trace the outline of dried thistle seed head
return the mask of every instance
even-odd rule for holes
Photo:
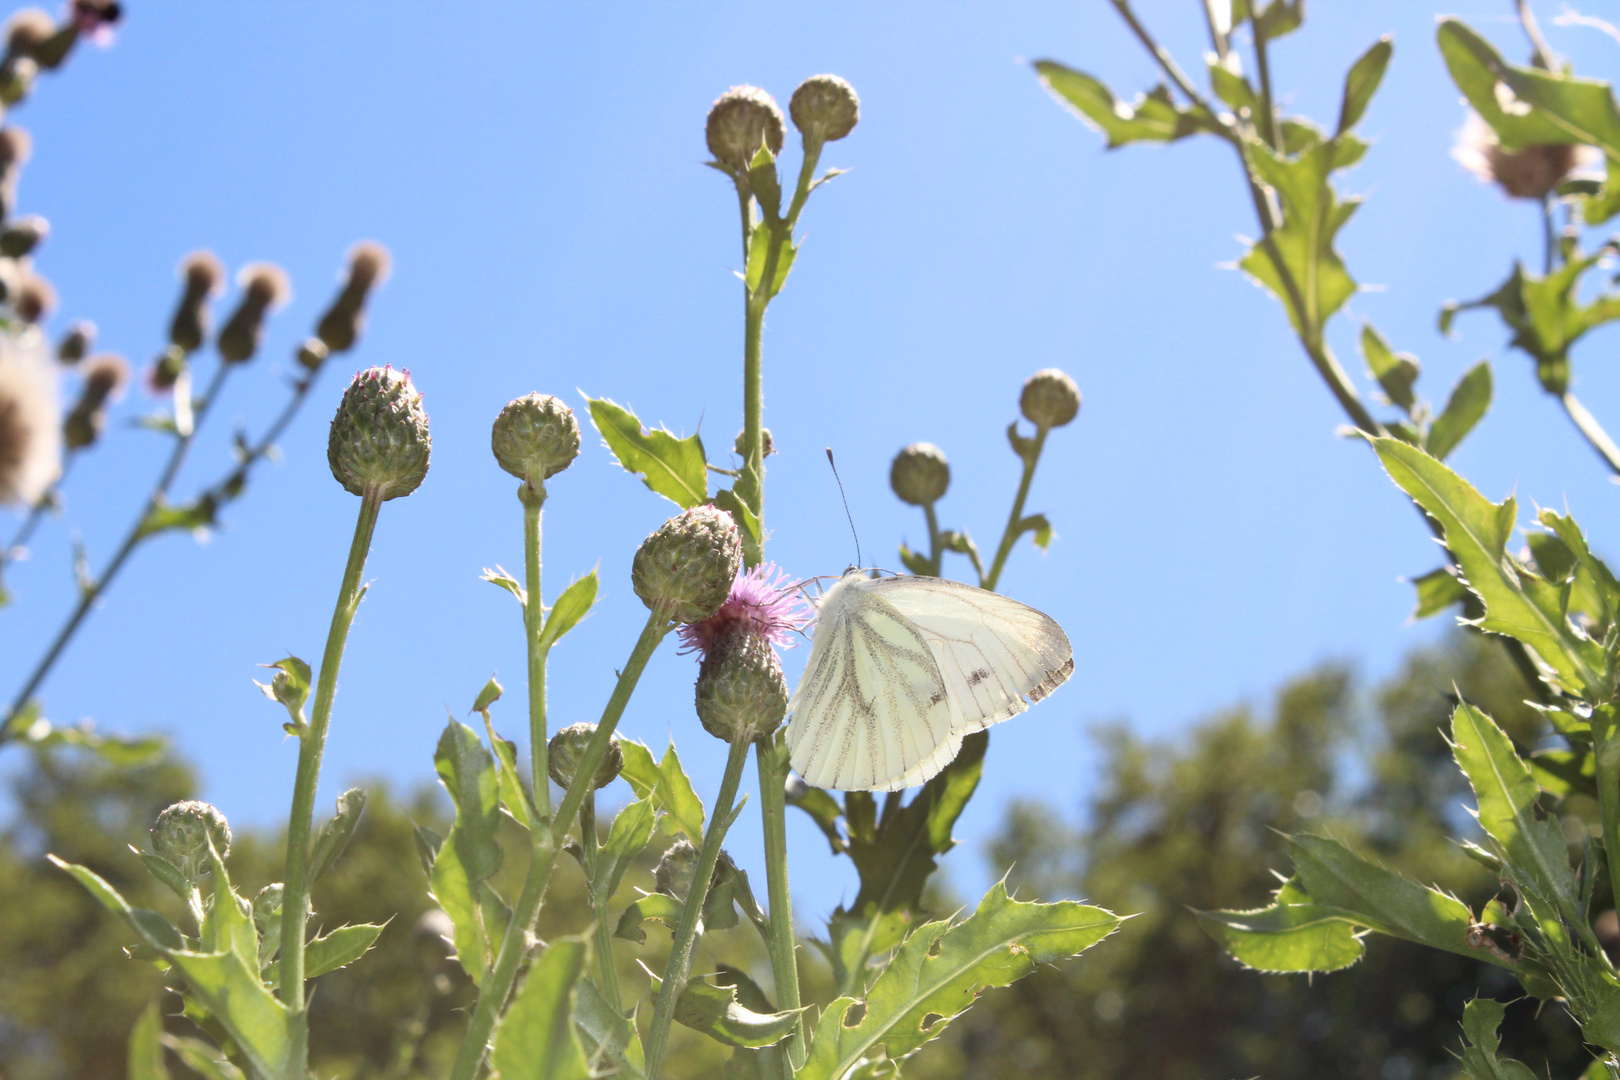
[[[27,256],[49,236],[50,229],[48,221],[41,216],[31,215],[9,223],[0,232],[0,256],[16,259]]]
[[[36,505],[60,475],[61,423],[57,394],[57,374],[41,351],[15,339],[0,337],[0,504]]]
[[[4,26],[7,59],[22,57],[32,58],[34,51],[40,47],[57,32],[56,21],[46,12],[37,8],[26,8],[18,11],[8,18]]]
[[[633,589],[650,609],[666,611],[671,619],[680,623],[699,622],[713,615],[725,603],[742,562],[741,536],[729,513],[707,505],[688,509],[665,522],[642,542],[634,558],[632,572]]]
[[[198,800],[187,800],[170,806],[160,813],[151,833],[154,852],[172,864],[188,882],[195,883],[210,866],[209,847],[223,860],[229,852],[233,840],[227,818],[214,806]]]
[[[309,371],[317,371],[330,355],[328,348],[319,338],[308,338],[300,346],[296,354],[296,359],[300,366]]]
[[[385,247],[373,241],[363,241],[350,250],[345,282],[330,307],[318,321],[316,334],[332,354],[352,348],[363,329],[366,303],[371,290],[387,278],[391,265],[390,255]]]
[[[726,742],[749,741],[774,733],[786,714],[790,694],[779,658],[767,639],[737,624],[711,644],[701,664],[695,690],[695,710],[705,730]]]
[[[735,173],[745,173],[758,150],[764,145],[774,156],[780,153],[785,138],[782,112],[772,97],[763,89],[745,85],[731,88],[712,104],[706,123],[706,139],[709,150],[718,162]]]
[[[56,355],[59,362],[68,366],[76,365],[87,355],[95,340],[97,329],[95,324],[87,320],[79,320],[74,323],[58,343]]]
[[[182,281],[182,292],[171,321],[169,332],[170,341],[185,353],[196,351],[207,337],[209,330],[209,314],[208,301],[221,291],[225,275],[224,267],[212,252],[201,250],[189,254],[182,259],[179,268],[179,275]]]
[[[1579,166],[1598,163],[1600,155],[1590,147],[1560,144],[1536,144],[1515,151],[1503,148],[1494,129],[1478,113],[1470,112],[1458,134],[1451,156],[1483,182],[1496,184],[1510,197],[1535,200],[1541,200],[1553,191]]]
[[[537,393],[531,393],[507,403],[493,423],[491,438],[492,451],[501,468],[533,486],[568,468],[580,451],[580,430],[572,410],[558,398]]]
[[[839,140],[848,135],[858,123],[860,107],[858,95],[847,81],[835,75],[825,74],[808,78],[796,88],[790,100],[790,114],[795,125],[807,139],[823,142]]]
[[[345,489],[355,495],[365,495],[369,489],[380,494],[383,501],[411,494],[420,484],[428,472],[431,447],[428,418],[422,404],[422,397],[410,380],[408,371],[396,371],[389,367],[373,367],[357,373],[342,398],[329,430],[328,461],[334,476]]]
[[[1081,405],[1081,394],[1075,381],[1059,369],[1052,368],[1039,371],[1026,380],[1020,395],[1020,409],[1023,416],[1038,428],[1056,428],[1070,423],[1077,415]]]
[[[268,311],[285,303],[290,297],[290,287],[286,273],[271,263],[255,263],[244,267],[237,278],[243,292],[240,302],[221,330],[216,346],[222,359],[228,363],[239,363],[251,359],[257,351],[261,340],[264,319]]]
[[[654,870],[655,891],[671,896],[684,903],[690,891],[694,878],[699,852],[685,837],[681,837],[667,848]]]
[[[892,491],[903,501],[911,505],[924,506],[930,505],[946,494],[950,479],[949,465],[942,450],[930,443],[918,442],[903,448],[892,461],[890,479]]]
[[[391,268],[391,257],[387,248],[378,242],[368,240],[357,243],[350,251],[348,257],[348,287],[367,290],[386,280]]]
[[[578,723],[559,730],[548,743],[547,771],[551,779],[566,790],[572,783],[589,742],[598,726],[590,723]],[[623,767],[623,755],[616,736],[608,742],[608,748],[586,793],[603,788],[616,779]]]
[[[11,290],[9,298],[17,317],[27,323],[36,324],[56,308],[57,298],[54,287],[43,277],[31,273],[26,276]]]
[[[767,428],[762,430],[763,456],[768,457],[775,453],[774,443],[771,431]],[[747,458],[745,439],[746,431],[740,431],[734,442],[734,452],[740,457]]]

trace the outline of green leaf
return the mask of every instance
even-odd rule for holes
[[[1468,589],[1456,575],[1450,566],[1438,568],[1411,581],[1417,593],[1417,604],[1411,616],[1414,620],[1427,618],[1467,599]]]
[[[1620,610],[1620,582],[1603,561],[1592,554],[1582,533],[1572,517],[1543,508],[1537,515],[1538,523],[1552,531],[1572,562],[1563,572],[1548,567],[1546,571],[1550,580],[1572,579],[1571,607],[1603,622],[1613,621],[1615,611]],[[1527,537],[1540,567],[1543,556],[1550,554],[1549,547],[1545,542],[1546,534],[1533,534]]]
[[[1328,178],[1337,167],[1337,144],[1331,141],[1314,146],[1293,157],[1282,156],[1258,140],[1244,142],[1243,153],[1255,175],[1278,194],[1283,208],[1283,223],[1250,249],[1239,265],[1283,304],[1297,332],[1310,335],[1318,334],[1327,320],[1353,295],[1357,287],[1332,244],[1335,236],[1359,206],[1359,200],[1340,201]]]
[[[646,847],[653,833],[655,822],[655,809],[651,799],[640,799],[625,805],[615,816],[606,840],[598,851],[595,872],[590,883],[592,894],[604,905],[616,892],[629,865]]]
[[[415,824],[413,837],[424,874],[431,874],[433,863],[443,843],[443,837],[429,827]]]
[[[526,1077],[542,1077],[548,1080],[589,1080],[591,1074],[571,1020],[573,992],[586,963],[585,941],[574,937],[554,938],[533,963],[495,1032],[490,1061],[495,1073],[510,1080]]]
[[[162,1039],[163,1028],[161,1015],[154,1001],[143,1012],[132,1029],[128,1043],[127,1072],[128,1080],[169,1080],[170,1074],[165,1061]]]
[[[1054,532],[1045,514],[1034,514],[1022,518],[1018,527],[1019,534],[1032,533],[1034,545],[1043,550],[1047,550],[1054,536]]]
[[[767,301],[780,292],[791,269],[798,250],[787,233],[785,223],[775,224],[768,222],[755,228],[752,233],[748,252],[745,279],[748,291],[758,294],[773,252],[775,253],[775,264],[770,285],[763,292]]]
[[[332,869],[345,851],[357,827],[367,801],[367,792],[359,787],[345,791],[337,800],[334,816],[323,824],[314,843],[310,859],[310,882],[318,880]]]
[[[681,902],[663,893],[652,893],[644,896],[626,907],[622,913],[614,932],[615,937],[640,943],[645,942],[645,932],[641,927],[646,920],[660,921],[673,930],[678,923],[682,910]]]
[[[314,978],[357,961],[371,949],[385,926],[377,924],[358,924],[341,927],[328,934],[314,939],[307,944],[305,956],[306,978]],[[279,979],[279,964],[272,964],[266,976],[266,982],[274,985]]]
[[[520,604],[526,606],[527,602],[527,595],[523,585],[500,567],[493,569],[485,568],[479,578],[506,590],[516,598]]]
[[[258,934],[252,920],[251,905],[235,893],[223,863],[210,846],[209,856],[212,867],[214,897],[204,919],[200,934],[202,949],[208,952],[231,952],[238,956],[247,968],[257,974],[261,967],[258,952]]]
[[[1389,63],[1393,50],[1391,38],[1385,34],[1352,65],[1346,77],[1338,129],[1341,134],[1358,123],[1379,86]]]
[[[1492,376],[1489,362],[1482,361],[1463,376],[1454,388],[1443,411],[1432,423],[1424,447],[1434,458],[1443,460],[1472,429],[1485,414],[1492,399]]]
[[[882,1044],[893,1061],[908,1055],[939,1034],[986,989],[1008,985],[1042,965],[1076,955],[1110,935],[1123,921],[1105,910],[1068,901],[1050,904],[1015,902],[1008,897],[1003,883],[997,883],[984,897],[974,914],[956,925],[936,921],[920,927],[902,945],[861,1002],[849,997],[838,998],[821,1015],[806,1063],[795,1073],[797,1080],[836,1080]]]
[[[760,1048],[778,1043],[795,1028],[800,1011],[760,1013],[739,1004],[736,986],[717,987],[701,979],[691,979],[675,1003],[673,1018],[685,1026],[701,1032],[726,1045],[737,1047]]]
[[[1254,89],[1242,74],[1237,52],[1229,52],[1224,59],[1211,54],[1207,58],[1207,67],[1212,87],[1217,97],[1236,110],[1247,109],[1252,111],[1258,108],[1258,102]]]
[[[290,1075],[294,1041],[294,1022],[281,1002],[263,985],[256,970],[251,970],[236,952],[198,953],[177,950],[167,954],[175,966],[180,970],[198,1001],[228,1032],[240,1051],[260,1076],[275,1077]]]
[[[1304,0],[1273,0],[1262,13],[1258,11],[1258,2],[1255,6],[1254,27],[1256,36],[1267,41],[1276,39],[1294,31],[1302,25],[1304,14]]]
[[[716,507],[730,513],[734,521],[754,544],[761,542],[759,518],[743,501],[733,489],[723,489],[715,493],[713,502]]]
[[[1365,949],[1355,924],[1332,909],[1310,903],[1276,904],[1251,911],[1195,911],[1203,929],[1244,966],[1261,972],[1276,973],[1330,972],[1349,967],[1359,960]]]
[[[492,948],[480,900],[481,886],[465,871],[456,843],[446,842],[440,846],[429,870],[430,892],[440,907],[450,919],[454,929],[453,941],[458,961],[476,985],[481,985],[492,958]],[[456,836],[454,826],[448,839]]]
[[[584,576],[573,581],[557,598],[546,617],[541,636],[542,647],[551,647],[577,625],[589,612],[596,601],[598,589],[598,574],[594,569]]]
[[[486,712],[485,725],[496,760],[501,804],[517,824],[529,829],[536,828],[538,815],[521,780],[517,765],[517,749],[515,743],[498,735],[494,730]]]
[[[159,497],[140,524],[137,537],[143,539],[159,533],[175,530],[195,531],[207,529],[216,523],[217,502],[213,497],[205,495],[196,500],[176,506],[167,503]]]
[[[1516,1060],[1496,1057],[1500,1045],[1497,1031],[1501,1024],[1505,1010],[1503,1003],[1488,999],[1477,998],[1465,1004],[1463,1026],[1467,1041],[1461,1058],[1464,1071],[1471,1080],[1536,1080],[1536,1074],[1524,1064]]]
[[[448,723],[435,752],[435,770],[455,805],[456,817],[450,836],[459,850],[462,864],[473,880],[482,880],[497,872],[502,862],[502,851],[496,839],[499,807],[499,785],[493,758],[473,729],[452,719]]]
[[[919,553],[913,552],[903,543],[899,546],[899,556],[902,564],[910,573],[921,576],[938,576],[929,558]]]
[[[697,434],[681,440],[663,428],[646,431],[632,412],[607,399],[587,399],[591,419],[617,461],[627,471],[640,476],[650,489],[674,502],[684,510],[707,502],[707,462],[701,439]]]
[[[244,1080],[241,1071],[216,1048],[198,1039],[176,1036],[165,1033],[161,1036],[163,1044],[176,1054],[186,1066],[196,1072],[206,1080]]]
[[[703,805],[681,765],[673,742],[671,742],[659,765],[659,778],[656,796],[659,806],[666,814],[668,819],[696,845],[701,845],[705,818]]]
[[[1416,358],[1408,354],[1395,354],[1383,336],[1368,322],[1363,325],[1360,341],[1362,353],[1369,371],[1383,390],[1390,404],[1400,408],[1410,416],[1416,404],[1413,387],[1420,373],[1420,368]]]
[[[179,949],[184,946],[184,939],[177,929],[158,913],[142,909],[133,909],[115,888],[86,867],[68,863],[51,854],[47,854],[47,860],[76,879],[96,899],[107,909],[125,920],[148,945],[161,952]]]
[[[283,705],[295,726],[301,729],[304,724],[303,707],[310,693],[312,673],[308,664],[293,655],[270,664],[260,666],[278,671],[269,684],[254,682],[267,697]]]
[[[574,1022],[586,1041],[585,1051],[593,1062],[604,1053],[613,1062],[623,1080],[642,1080],[645,1066],[642,1044],[634,1024],[610,1005],[590,977],[585,974],[575,984]]]
[[[1107,86],[1089,75],[1052,60],[1038,60],[1033,65],[1041,82],[1058,100],[1071,108],[1081,120],[1107,136],[1109,149],[1135,142],[1171,142],[1201,130],[1210,130],[1215,127],[1213,119],[1196,118],[1192,111],[1178,108],[1171,99],[1168,89],[1161,84],[1129,105],[1118,100]]]
[[[141,851],[131,845],[130,849],[140,857],[150,873],[158,880],[183,900],[189,900],[191,888],[189,883],[175,866],[159,855]]]
[[[1509,556],[1505,549],[1516,518],[1516,504],[1512,497],[1493,505],[1454,472],[1424,452],[1391,438],[1376,438],[1371,441],[1391,478],[1441,525],[1446,544],[1461,569],[1466,584],[1484,603],[1486,612],[1479,624],[1485,630],[1515,638],[1531,648],[1550,670],[1550,678],[1558,685],[1581,695],[1606,684],[1608,661],[1599,645],[1578,632],[1562,614],[1558,589]]]
[[[472,707],[469,711],[482,714],[487,723],[489,719],[489,712],[490,706],[500,699],[505,690],[493,675],[478,694]]]
[[[168,743],[160,736],[133,738],[98,735],[87,722],[73,727],[64,727],[53,724],[40,715],[37,703],[30,701],[0,725],[5,740],[14,739],[39,749],[66,747],[83,750],[95,755],[116,768],[133,768],[150,763],[164,753]]]

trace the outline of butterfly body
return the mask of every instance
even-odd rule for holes
[[[792,766],[809,785],[844,790],[897,790],[927,781],[954,758],[965,735],[1014,716],[1067,680],[1073,669],[1072,648],[1060,626],[1044,613],[1002,596],[946,579],[912,576],[873,578],[852,570],[819,599],[811,655],[795,696],[787,736]]]

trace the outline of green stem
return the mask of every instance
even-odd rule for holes
[[[1212,117],[1218,115],[1207,103],[1167,51],[1162,48],[1136,17],[1127,0],[1111,0],[1112,4],[1134,34],[1155,60],[1166,75],[1191,102]]]
[[[1037,426],[1034,440],[1029,450],[1022,458],[1022,475],[1007,524],[988,574],[984,576],[981,585],[986,590],[995,591],[1000,574],[1020,533],[1020,525],[1023,519],[1023,510],[1032,481],[1049,429],[1043,426]]]
[[[731,742],[726,768],[708,827],[704,835],[689,892],[684,904],[658,994],[654,1015],[646,1046],[646,1080],[659,1080],[675,1005],[689,977],[696,949],[698,927],[733,806],[750,743],[746,738]]]
[[[929,558],[931,575],[937,577],[942,575],[942,561],[943,555],[941,535],[938,525],[937,514],[933,503],[928,503],[923,506],[930,539],[930,554]]]
[[[548,741],[546,703],[546,663],[548,650],[542,640],[544,613],[541,570],[542,510],[546,495],[543,484],[526,483],[518,489],[524,512],[526,587],[524,611],[528,667],[528,693],[531,757],[531,785],[538,822],[546,822],[550,815],[550,789],[548,771]]]
[[[743,529],[745,567],[752,568],[762,560],[764,528],[763,507],[764,450],[763,431],[762,343],[764,315],[768,302],[761,293],[747,293],[745,310],[744,398],[744,460],[738,493],[755,516],[759,530],[758,539]],[[767,259],[767,276],[773,269]]]
[[[1544,253],[1544,275],[1550,275],[1553,271],[1558,250],[1557,233],[1555,219],[1554,200],[1552,194],[1549,193],[1542,198],[1542,214]]]
[[[450,1080],[473,1080],[486,1051],[497,1016],[504,1007],[526,948],[526,936],[533,928],[567,826],[579,812],[625,708],[646,665],[672,625],[667,610],[654,609],[618,679],[598,725],[581,756],[575,775],[552,819],[551,829],[533,828],[533,850],[525,883],[492,967],[485,980],[450,1075]]]
[[[1572,393],[1565,391],[1559,399],[1571,421],[1593,449],[1613,472],[1620,475],[1620,447],[1615,444],[1598,421],[1578,400]]]
[[[612,933],[608,920],[610,896],[598,894],[594,888],[597,871],[598,841],[594,791],[585,798],[580,809],[581,844],[584,852],[588,878],[592,884],[591,897],[594,919],[595,948],[600,970],[600,986],[606,999],[615,1012],[622,1015],[623,1009],[621,992],[618,983]]]
[[[785,786],[789,766],[784,742],[777,736],[757,741],[755,748],[762,818],[770,926],[768,946],[778,1009],[784,1011],[799,1009],[801,1003],[796,962],[796,945],[789,887],[785,831],[786,819]],[[795,1031],[787,1037],[786,1050],[793,1069],[803,1066],[807,1051],[806,1022],[802,1014]]]
[[[292,806],[289,818],[284,884],[280,978],[282,1003],[295,1015],[304,1012],[305,940],[310,886],[308,861],[314,802],[339,671],[348,633],[363,593],[361,580],[382,500],[380,490],[369,489],[362,497],[353,539],[323,653],[309,726],[302,736]],[[298,1076],[303,1076],[303,1064],[298,1062]]]
[[[1272,91],[1266,38],[1261,33],[1258,16],[1250,10],[1258,74],[1261,85],[1262,134],[1268,145],[1274,149],[1279,149],[1281,145],[1276,119],[1276,111]]]

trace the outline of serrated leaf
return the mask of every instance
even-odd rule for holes
[[[746,286],[750,292],[758,294],[774,251],[775,261],[770,284],[762,293],[767,301],[780,292],[795,260],[798,248],[792,242],[783,223],[778,225],[767,222],[754,229],[750,239],[745,276]]]
[[[345,791],[337,800],[334,816],[322,825],[313,846],[310,858],[310,882],[318,880],[332,869],[345,851],[362,816],[367,799],[367,792],[359,787]]]
[[[527,605],[527,596],[526,591],[520,582],[502,568],[496,567],[495,569],[485,568],[479,578],[504,589],[516,598],[521,605]]]
[[[369,951],[384,928],[385,924],[358,924],[341,927],[307,943],[305,955],[305,979],[311,979],[350,964],[360,959]],[[267,966],[264,978],[266,985],[277,985],[279,981],[279,960]]]
[[[1077,955],[1111,934],[1123,920],[1104,910],[1069,901],[1047,904],[1017,902],[1008,897],[1003,883],[996,883],[983,898],[974,914],[954,926],[939,921],[921,926],[899,949],[861,1002],[846,996],[829,1005],[818,1022],[806,1062],[795,1074],[797,1080],[837,1080],[882,1044],[891,1059],[900,1060],[937,1036],[986,989],[1010,984],[1041,965]]]
[[[702,802],[681,765],[674,743],[671,741],[659,765],[659,780],[657,794],[659,806],[680,831],[695,845],[701,845],[705,816]]]
[[[640,1080],[644,1075],[644,1053],[639,1035],[633,1023],[610,1005],[589,975],[582,975],[575,984],[574,1021],[584,1038],[587,1055],[595,1062],[604,1054],[614,1063],[622,1080]]]
[[[1328,179],[1338,166],[1336,142],[1330,141],[1307,148],[1296,157],[1283,156],[1257,140],[1245,141],[1242,152],[1256,176],[1279,194],[1284,220],[1242,258],[1239,265],[1283,304],[1296,331],[1313,336],[1357,289],[1333,245],[1334,237],[1359,206],[1359,200],[1340,200]]]
[[[1431,425],[1424,447],[1433,457],[1443,460],[1472,429],[1488,410],[1492,396],[1492,373],[1488,362],[1482,361],[1463,376],[1453,389],[1444,409]]]
[[[1038,60],[1033,65],[1042,84],[1062,103],[1070,107],[1080,119],[1106,136],[1109,149],[1135,142],[1171,142],[1201,130],[1210,130],[1216,126],[1212,118],[1178,108],[1171,99],[1168,89],[1161,84],[1129,105],[1118,100],[1105,84],[1089,75],[1052,60]]]
[[[651,893],[628,905],[621,914],[614,932],[614,937],[639,943],[645,942],[645,932],[641,927],[646,920],[654,920],[662,922],[672,929],[678,924],[683,905],[675,898],[662,893]]]
[[[1413,387],[1420,373],[1420,368],[1415,358],[1407,354],[1396,354],[1378,331],[1369,323],[1363,325],[1360,337],[1361,350],[1369,371],[1378,382],[1391,404],[1401,409],[1410,416],[1416,403]]]
[[[510,1080],[526,1077],[543,1077],[547,1080],[590,1080],[590,1071],[573,1026],[573,991],[586,963],[585,941],[574,937],[554,938],[535,960],[496,1029],[490,1061],[495,1075]]]
[[[700,436],[695,434],[682,440],[663,428],[644,430],[635,413],[607,399],[593,399],[586,396],[591,419],[618,463],[627,471],[640,476],[649,488],[685,509],[707,503],[707,462]]]
[[[1392,39],[1385,34],[1353,64],[1346,77],[1338,126],[1338,132],[1343,133],[1358,123],[1379,86],[1386,70],[1393,51]]]
[[[75,864],[70,864],[52,854],[47,854],[47,860],[76,879],[96,899],[108,910],[120,916],[147,944],[161,953],[183,948],[184,939],[178,930],[161,915],[149,910],[132,908],[116,889],[88,868]]]
[[[200,934],[202,949],[208,952],[231,952],[238,956],[249,970],[257,973],[260,967],[257,930],[252,921],[251,905],[235,893],[223,864],[210,845],[209,858],[212,867],[213,901],[205,916]]]
[[[1537,541],[1555,537],[1572,562],[1563,572],[1548,568],[1547,575],[1551,581],[1571,578],[1573,586],[1571,607],[1603,622],[1610,622],[1620,607],[1620,582],[1603,561],[1592,554],[1583,534],[1572,517],[1545,508],[1536,515],[1538,523],[1552,531],[1553,537],[1532,535],[1527,538],[1540,566],[1543,556],[1549,554],[1549,545]]]
[[[128,1041],[127,1062],[127,1080],[169,1080],[170,1074],[166,1064],[162,1039],[163,1028],[161,1015],[154,1001],[143,1011],[133,1027]]]
[[[596,601],[598,589],[598,575],[594,569],[585,575],[571,582],[557,598],[547,614],[541,636],[542,647],[549,648],[576,626],[589,612]]]
[[[493,675],[475,698],[470,712],[477,712],[482,714],[487,724],[489,718],[488,714],[490,706],[500,699],[505,690]]]
[[[615,815],[607,838],[597,852],[595,872],[590,883],[592,894],[604,905],[616,892],[629,865],[647,846],[655,827],[655,810],[651,799],[640,799],[627,804]]]
[[[1427,618],[1467,599],[1468,590],[1448,565],[1411,580],[1417,594],[1417,603],[1411,616],[1414,620]]]
[[[496,839],[499,807],[499,785],[493,758],[473,729],[452,719],[448,722],[435,753],[435,771],[455,804],[456,818],[449,837],[459,848],[462,865],[474,881],[483,880],[496,872],[502,864],[502,852]]]
[[[1244,966],[1261,972],[1276,973],[1332,972],[1351,966],[1360,959],[1365,949],[1356,926],[1332,909],[1310,903],[1278,904],[1251,911],[1195,911],[1203,929]]]
[[[432,829],[421,825],[414,825],[413,836],[415,845],[424,873],[431,875],[433,863],[443,843],[443,837]]]
[[[1536,1080],[1536,1073],[1518,1060],[1498,1058],[1499,1039],[1497,1032],[1506,1009],[1502,1003],[1490,999],[1476,998],[1465,1004],[1463,1026],[1467,1041],[1460,1060],[1466,1075],[1473,1080]]]
[[[747,1048],[757,1048],[774,1045],[794,1030],[800,1011],[759,1013],[739,1003],[735,986],[717,987],[702,979],[691,979],[674,1005],[673,1019],[726,1045]]]
[[[200,953],[173,950],[168,956],[184,976],[195,997],[228,1032],[242,1054],[260,1075],[274,1077],[289,1075],[294,1042],[293,1022],[284,1006],[261,982],[257,971],[250,970],[236,952]]]

